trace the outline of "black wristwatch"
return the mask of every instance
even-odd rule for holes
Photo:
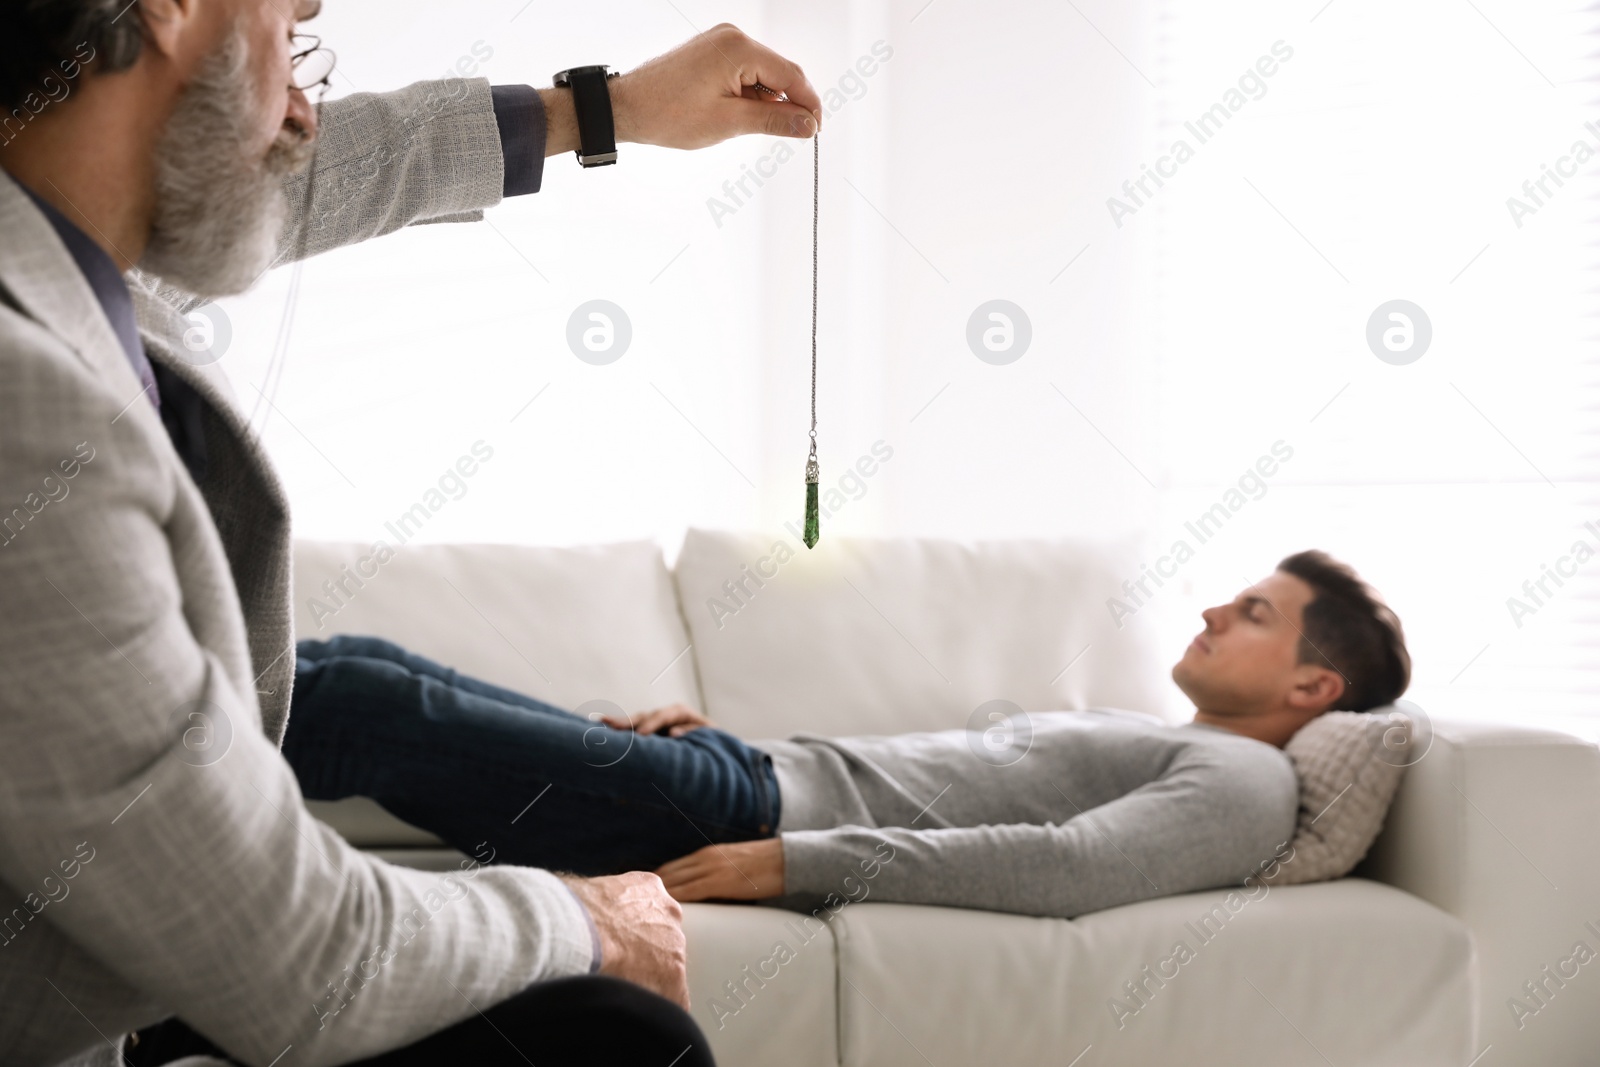
[[[553,77],[554,86],[569,88],[572,92],[580,145],[576,153],[579,163],[585,167],[615,164],[617,160],[613,114],[607,81],[620,73],[608,71],[607,64],[574,67],[556,73]]]

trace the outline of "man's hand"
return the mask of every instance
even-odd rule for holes
[[[614,876],[568,879],[568,883],[587,908],[596,925],[601,945],[601,973],[629,980],[688,1009],[689,1003],[686,974],[686,945],[682,927],[682,908],[665,891],[661,880],[654,873],[632,872]]]
[[[613,729],[628,730],[647,735],[665,732],[670,738],[676,738],[692,730],[713,725],[712,721],[684,704],[677,703],[642,714],[636,721],[601,715],[600,721]]]
[[[810,137],[820,126],[822,102],[800,67],[746,36],[726,22],[609,82],[617,140],[684,149],[702,148],[741,134],[760,133],[779,136]],[[789,98],[783,101],[752,88],[757,81]]]
[[[725,900],[760,900],[781,895],[784,890],[785,867],[781,838],[773,838],[708,846],[664,865],[656,870],[669,894],[681,903],[712,899]]]

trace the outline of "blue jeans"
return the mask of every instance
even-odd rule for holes
[[[378,638],[340,637],[299,642],[291,709],[283,750],[307,799],[332,800],[354,795],[369,796],[400,819],[433,833],[455,848],[485,860],[491,847],[496,861],[595,875],[650,869],[707,845],[773,836],[781,804],[770,757],[720,729],[702,727],[675,738],[616,730],[524,695],[472,679]]]

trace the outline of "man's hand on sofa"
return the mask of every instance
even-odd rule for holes
[[[731,24],[723,23],[610,82],[617,140],[684,149],[702,148],[741,134],[762,133],[779,136],[808,137],[819,128],[822,103],[800,67],[755,41]],[[756,81],[789,97],[781,101],[752,88]]]
[[[569,885],[588,910],[595,924],[601,944],[601,973],[628,980],[687,1008],[689,1003],[686,973],[686,944],[682,926],[682,910],[678,902],[666,893],[660,878],[648,872],[633,872],[612,876],[569,879]]]
[[[783,894],[785,869],[781,838],[775,838],[708,846],[664,865],[657,870],[668,893],[681,903],[708,900],[761,900]]]
[[[677,703],[641,714],[636,720],[622,719],[601,715],[600,720],[612,729],[631,730],[639,734],[652,734],[665,733],[674,739],[692,730],[714,725],[711,720],[684,704]]]

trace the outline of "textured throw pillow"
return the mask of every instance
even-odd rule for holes
[[[1300,779],[1300,808],[1292,849],[1267,881],[1274,885],[1309,883],[1343,877],[1365,856],[1379,833],[1406,766],[1412,761],[1413,723],[1404,712],[1393,708],[1374,712],[1326,711],[1297,732],[1284,747]]]

